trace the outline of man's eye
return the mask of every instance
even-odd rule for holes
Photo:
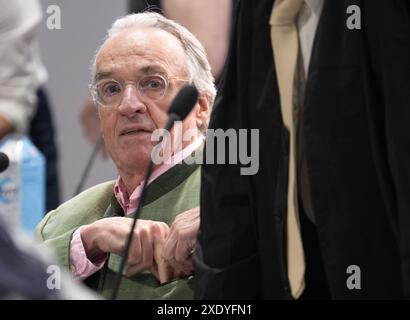
[[[150,77],[151,78],[143,79],[143,80],[141,84],[142,87],[149,90],[158,90],[163,89],[165,88],[165,84],[164,80],[160,78]]]
[[[121,89],[118,84],[105,84],[102,90],[104,96],[109,97],[110,97],[121,92]]]
[[[161,87],[161,83],[160,82],[156,80],[153,80],[149,82],[149,87],[153,89],[156,89]]]

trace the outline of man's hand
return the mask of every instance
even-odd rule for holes
[[[135,229],[129,253],[125,275],[128,277],[149,269],[157,269],[164,282],[169,280],[166,274],[166,268],[161,261],[155,261],[155,258],[162,254],[163,244],[169,233],[169,229],[168,225],[162,222],[147,220],[138,220]],[[113,253],[122,256],[125,250],[127,239],[132,225],[133,219],[122,217],[114,217],[102,219],[84,227],[81,231],[81,237],[87,256],[92,262],[98,259],[102,256],[108,253]]]
[[[138,220],[134,232],[133,240],[130,248],[126,271],[127,277],[137,274],[147,269],[162,283],[184,276],[189,275],[193,272],[192,258],[192,254],[196,241],[200,218],[199,217],[199,207],[184,212],[176,216],[176,217],[170,229],[166,223],[148,220]],[[84,227],[81,231],[81,236],[86,253],[88,258],[93,262],[98,260],[107,253],[113,253],[119,255],[123,255],[125,248],[127,239],[132,223],[132,219],[121,217],[114,217],[102,219]]]
[[[189,275],[193,272],[192,255],[197,238],[200,220],[200,214],[199,207],[188,210],[178,215],[177,215],[171,227],[167,240],[164,245],[163,256],[166,262],[174,268],[174,273],[180,276],[183,275]]]

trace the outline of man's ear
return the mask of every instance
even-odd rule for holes
[[[210,111],[209,98],[205,95],[200,95],[198,99],[197,105],[195,109],[197,126],[199,128],[203,128],[207,126],[208,124],[210,113],[209,115]]]

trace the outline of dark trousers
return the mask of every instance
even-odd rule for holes
[[[37,95],[38,100],[36,112],[31,122],[29,136],[33,143],[44,156],[46,160],[46,212],[54,209],[59,205],[60,201],[58,170],[58,156],[57,147],[55,141],[55,131],[53,123],[53,120],[47,96],[44,88],[38,90]]]

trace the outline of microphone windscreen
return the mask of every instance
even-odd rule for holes
[[[198,92],[196,88],[190,85],[186,85],[181,89],[173,100],[169,109],[168,114],[174,113],[179,117],[182,122],[185,118],[190,112],[196,103],[198,99]]]
[[[5,153],[1,152],[0,153],[0,172],[2,172],[6,170],[8,168],[9,164],[9,158]]]

